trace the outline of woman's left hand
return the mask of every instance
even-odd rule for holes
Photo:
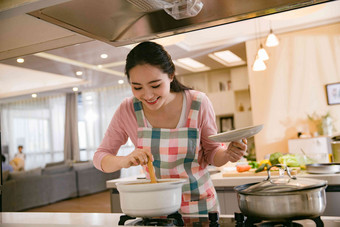
[[[240,159],[246,154],[247,148],[247,138],[246,140],[245,138],[240,141],[234,141],[230,143],[228,147],[225,151],[225,155],[228,156],[229,161],[234,162],[238,161]]]

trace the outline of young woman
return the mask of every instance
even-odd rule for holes
[[[204,93],[192,90],[180,83],[175,76],[175,67],[170,56],[161,45],[151,42],[142,42],[130,51],[127,57],[125,71],[132,89],[134,97],[125,99],[115,113],[102,142],[95,154],[93,160],[96,168],[105,172],[111,172],[137,165],[143,165],[147,177],[149,177],[146,166],[148,159],[152,159],[157,178],[188,178],[188,183],[183,186],[181,213],[202,214],[219,210],[216,192],[213,185],[206,167],[209,163],[220,167],[229,161],[234,162],[238,160],[244,155],[247,148],[246,139],[241,142],[231,142],[227,148],[208,139],[208,136],[216,134],[217,130],[214,111],[211,103]],[[129,137],[136,148],[133,152],[126,156],[116,156],[120,146],[126,143]]]

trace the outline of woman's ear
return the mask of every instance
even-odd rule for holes
[[[174,78],[175,75],[173,74],[171,75],[169,75],[170,81],[171,82],[173,82]]]

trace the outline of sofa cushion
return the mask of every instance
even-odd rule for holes
[[[87,162],[78,163],[74,163],[73,165],[73,169],[76,171],[87,169],[94,167],[92,162],[90,161]]]
[[[18,171],[10,172],[9,174],[9,178],[12,179],[17,180],[31,176],[40,176],[42,172],[41,168],[40,167],[26,171]]]
[[[48,175],[64,173],[72,170],[72,166],[66,165],[59,165],[57,166],[45,167],[42,172],[44,175]]]
[[[49,167],[62,165],[66,163],[63,161],[61,161],[59,162],[46,163],[45,168]]]

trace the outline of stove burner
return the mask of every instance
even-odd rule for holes
[[[235,217],[236,225],[238,227],[251,227],[255,226],[264,227],[300,227],[304,226],[294,221],[302,220],[305,219],[309,219],[314,221],[316,225],[316,227],[324,227],[324,224],[320,217],[311,218],[293,219],[288,219],[280,221],[271,221],[259,219],[255,217],[246,217],[241,213],[235,213]]]
[[[134,221],[133,225],[138,226],[184,226],[184,222],[182,216],[182,215],[177,212],[174,213],[169,215],[165,218],[143,218],[140,220],[138,220]],[[132,217],[127,215],[122,215],[121,217],[120,215],[119,225],[124,225],[126,221],[134,219],[136,219],[136,217]]]

